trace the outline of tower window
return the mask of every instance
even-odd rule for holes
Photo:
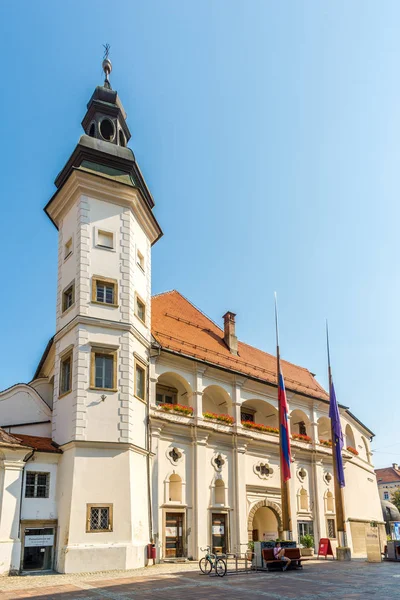
[[[114,249],[114,234],[111,232],[103,230],[97,230],[97,246],[103,248],[110,249]]]
[[[144,366],[142,366],[138,363],[136,363],[135,368],[135,396],[140,399],[145,401],[145,392],[146,374],[146,370]]]
[[[137,263],[140,268],[144,271],[144,257],[138,249],[137,254]]]
[[[123,147],[127,146],[126,145],[125,136],[121,129],[119,132],[119,145]]]
[[[74,295],[74,283],[72,283],[63,291],[62,300],[62,311],[63,313],[73,306],[75,300]]]
[[[89,136],[94,137],[95,137],[95,125],[96,124],[92,123],[89,130]]]
[[[59,392],[60,396],[64,395],[70,392],[72,387],[72,352],[70,352],[61,358],[60,369],[60,388]]]
[[[145,304],[140,297],[136,294],[135,303],[135,315],[144,323],[145,323],[146,311]]]
[[[94,276],[92,280],[92,302],[103,304],[110,306],[117,307],[118,287],[116,280],[104,278],[99,276]]]
[[[109,390],[116,391],[117,359],[117,355],[115,350],[111,350],[101,348],[93,349],[91,355],[91,389]]]
[[[64,247],[64,260],[66,260],[72,253],[72,236],[66,243]]]
[[[101,121],[100,126],[100,132],[103,139],[107,141],[111,141],[114,138],[115,130],[113,122],[109,119],[105,118]]]

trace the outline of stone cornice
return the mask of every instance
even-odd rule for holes
[[[129,332],[142,344],[150,350],[151,342],[144,337],[132,324],[119,321],[114,321],[78,314],[60,330],[56,334],[54,337],[54,341],[56,342],[78,325],[95,326],[121,331]]]
[[[57,228],[68,210],[75,204],[81,195],[92,197],[107,202],[130,208],[153,245],[161,236],[163,232],[139,189],[117,181],[111,180],[99,175],[78,169],[74,169],[64,184],[53,196],[44,210]]]

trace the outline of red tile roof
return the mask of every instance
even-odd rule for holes
[[[13,433],[11,437],[17,438],[23,445],[31,447],[35,450],[40,452],[63,453],[58,447],[52,440],[51,438],[47,437],[34,436],[25,434]]]
[[[377,469],[375,471],[377,479],[378,484],[396,482],[400,482],[400,470],[397,470],[392,467]]]
[[[276,357],[244,343],[238,341],[238,356],[231,354],[224,341],[224,333],[219,327],[176,290],[153,296],[152,301],[152,334],[161,347],[178,354],[205,361],[218,367],[234,371],[270,384],[277,385],[276,369]],[[282,360],[282,369],[287,389],[296,392],[321,399],[328,400],[329,396],[308,370]]]

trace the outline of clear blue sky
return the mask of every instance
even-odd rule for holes
[[[1,297],[0,389],[30,379],[55,325],[57,232],[41,210],[54,191],[53,182],[81,135],[80,122],[95,86],[101,83],[102,43],[111,43],[112,81],[125,106],[132,135],[130,143],[156,201],[155,213],[166,234],[153,250],[153,293],[177,288],[218,323],[226,310],[236,311],[238,335],[244,341],[274,353],[273,290],[279,294],[282,355],[287,359],[311,369],[326,386],[325,317],[330,320],[332,360],[338,399],[375,431],[376,466],[400,460],[400,443],[398,423],[399,322],[400,120],[400,2],[384,1],[287,2],[218,0],[75,1],[3,1],[0,5],[1,63],[1,165],[2,251],[0,255],[3,290]]]

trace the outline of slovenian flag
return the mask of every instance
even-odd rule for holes
[[[280,430],[281,452],[281,466],[284,483],[291,478],[291,471],[290,466],[291,462],[290,441],[288,425],[288,408],[285,389],[284,381],[281,369],[279,364],[278,389],[278,396],[280,419]]]

